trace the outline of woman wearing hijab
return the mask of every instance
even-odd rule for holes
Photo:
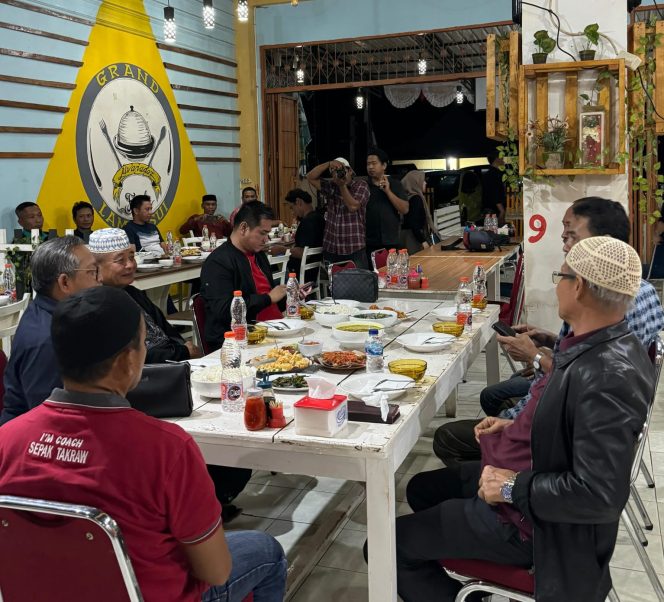
[[[408,250],[409,256],[429,246],[427,239],[428,226],[425,206],[425,202],[423,198],[426,187],[425,176],[424,172],[418,170],[414,170],[407,173],[401,181],[402,185],[406,192],[409,203],[409,212],[403,216],[403,221],[401,231],[401,245]]]

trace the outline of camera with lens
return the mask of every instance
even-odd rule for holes
[[[340,168],[333,170],[336,177],[337,178],[342,180],[346,178],[346,168],[344,167],[340,167]]]

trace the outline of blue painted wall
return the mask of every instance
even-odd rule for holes
[[[235,44],[233,0],[215,0],[216,25],[214,30],[204,30],[201,18],[201,3],[184,0],[172,0],[170,4],[176,8],[177,46],[235,60]],[[0,200],[0,228],[8,229],[10,234],[17,224],[13,210],[18,203],[37,198],[49,159],[0,159],[0,179],[3,185]],[[0,21],[21,25],[87,41],[91,30],[89,26],[0,3]],[[198,163],[207,191],[217,194],[222,212],[229,213],[239,202],[239,163]],[[81,61],[86,47],[0,28],[0,46]],[[78,68],[0,55],[0,74],[75,83]],[[71,91],[5,82],[0,82],[0,99],[64,106],[68,105]],[[0,125],[61,128],[63,114],[0,107]],[[0,152],[52,152],[56,139],[55,135],[0,134]],[[94,21],[101,2],[97,0],[48,0],[38,5]],[[215,63],[163,50],[162,60],[207,72],[236,78],[236,69]],[[178,103],[237,109],[237,99],[176,90],[174,94]],[[235,92],[236,85],[203,77],[170,71],[170,83]],[[206,112],[181,111],[184,122],[195,122],[217,125],[238,126],[237,117]],[[228,131],[189,130],[190,140],[239,143],[239,132]],[[163,9],[165,2],[143,0],[157,41],[163,40]],[[197,157],[210,156],[239,157],[239,148],[195,146],[194,151]],[[120,0],[113,1],[122,10],[124,3]]]

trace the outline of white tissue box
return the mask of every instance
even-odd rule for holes
[[[330,399],[318,399],[307,396],[294,403],[295,430],[297,435],[303,435],[329,437],[333,437],[347,425],[348,419],[347,397],[343,395],[335,395]]]

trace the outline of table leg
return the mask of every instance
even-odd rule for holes
[[[458,387],[455,387],[448,397],[445,401],[445,413],[446,417],[451,418],[456,417],[457,401],[458,397]]]
[[[487,293],[490,300],[500,300],[500,266],[496,265],[489,273],[487,276]]]
[[[368,560],[369,602],[397,602],[396,579],[395,499],[394,470],[392,457],[384,458],[368,459],[366,463]]]
[[[497,384],[500,380],[500,364],[499,366],[500,353],[499,346],[495,334],[493,334],[485,346],[486,364],[487,385]]]

